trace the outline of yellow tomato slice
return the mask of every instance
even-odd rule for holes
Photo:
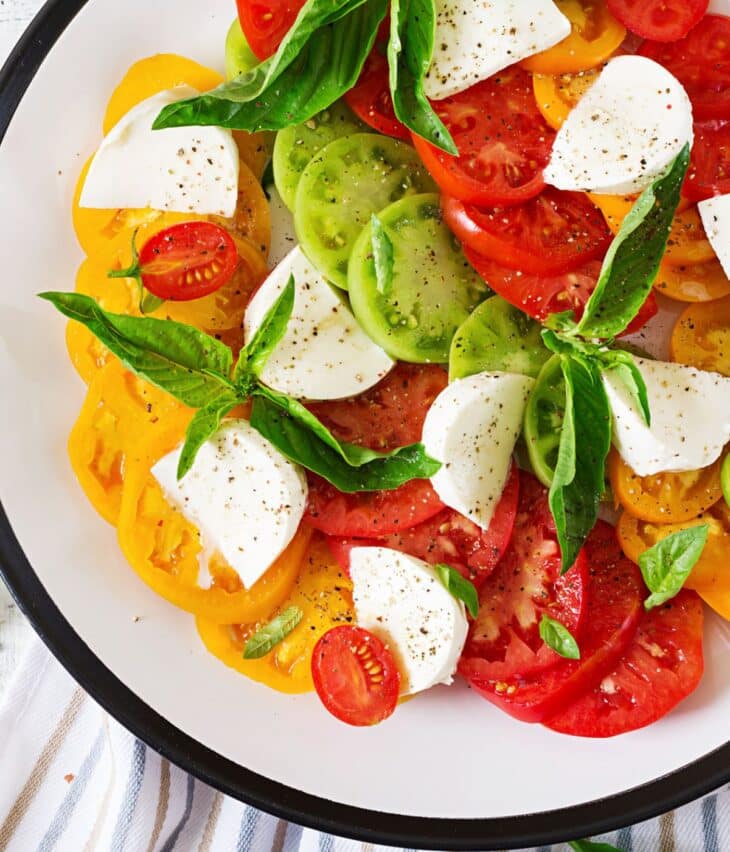
[[[238,147],[241,160],[247,165],[256,178],[260,182],[263,176],[266,166],[272,156],[275,137],[275,133],[271,132],[250,133],[236,130],[233,135]]]
[[[716,300],[730,295],[730,282],[717,258],[704,263],[675,266],[666,263],[662,263],[654,286],[657,291],[675,300],[686,302],[706,302]]]
[[[625,218],[632,208],[636,200],[636,196],[604,195],[593,193],[588,193],[589,198],[602,212],[608,226],[614,234],[618,233]]]
[[[675,266],[681,266],[706,263],[715,259],[716,255],[706,236],[696,205],[693,205],[675,215],[664,259],[665,263]]]
[[[570,20],[572,27],[570,35],[555,46],[522,61],[522,66],[530,71],[542,74],[558,74],[588,70],[594,68],[607,60],[622,43],[626,35],[626,30],[613,16],[608,9],[605,0],[554,0],[562,13]]]
[[[730,295],[728,297],[711,302],[696,303],[688,306],[680,316],[674,328],[670,343],[672,360],[695,367],[701,370],[714,371],[730,377]]]
[[[617,534],[624,553],[635,562],[644,551],[674,532],[703,524],[709,524],[708,541],[699,560],[695,566],[686,582],[686,586],[699,592],[713,595],[730,593],[730,571],[728,567],[728,554],[730,554],[730,509],[722,499],[705,513],[689,521],[676,524],[658,524],[642,521],[625,512],[621,515],[617,528]]]
[[[235,237],[249,241],[260,252],[265,261],[269,253],[271,238],[271,232],[270,209],[268,201],[259,181],[245,163],[241,163],[239,175],[239,187],[238,202],[235,215],[230,219],[214,216],[206,217],[211,221],[218,224],[227,230]]]
[[[709,509],[722,497],[720,474],[722,459],[703,469],[680,473],[664,473],[643,477],[638,476],[620,457],[616,452],[612,450],[608,467],[613,492],[617,501],[629,514],[641,520],[656,523],[679,523],[690,520]]]
[[[351,584],[332,557],[322,535],[315,534],[304,558],[301,571],[288,597],[274,610],[253,624],[228,626],[214,623],[201,618],[196,619],[197,629],[207,649],[225,664],[252,679],[285,693],[300,693],[312,690],[311,663],[312,650],[321,636],[330,629],[340,624],[351,623],[354,619],[351,595]],[[299,607],[303,613],[303,618],[299,625],[266,656],[256,660],[243,659],[243,650],[247,639],[279,611],[291,606]]]
[[[533,74],[533,89],[537,105],[541,113],[549,125],[558,131],[571,111],[597,78],[599,72],[595,70],[582,71],[584,72],[554,75],[537,73]]]
[[[730,588],[710,591],[699,591],[700,597],[714,610],[725,619],[730,621]]]

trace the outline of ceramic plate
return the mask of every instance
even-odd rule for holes
[[[460,686],[434,691],[404,705],[388,723],[369,730],[350,729],[329,718],[314,696],[286,697],[245,679],[204,652],[190,617],[167,605],[140,582],[119,554],[113,529],[97,517],[75,482],[67,460],[66,439],[85,392],[67,359],[59,316],[33,295],[44,289],[71,289],[81,256],[71,228],[72,191],[82,164],[99,142],[101,119],[107,97],[132,61],[155,52],[178,52],[215,67],[222,66],[224,37],[233,14],[232,0],[51,0],[19,45],[0,77],[0,221],[0,436],[0,560],[8,583],[44,640],[77,680],[122,723],[167,757],[221,790],[292,820],[361,839],[412,847],[469,848],[524,846],[595,833],[649,817],[730,781],[730,745],[727,740],[730,705],[730,628],[708,618],[706,675],[696,693],[660,724],[609,742],[573,739],[514,721]]]

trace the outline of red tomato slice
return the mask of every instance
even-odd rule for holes
[[[435,365],[417,365],[399,364],[378,385],[355,398],[312,404],[309,408],[340,440],[384,451],[420,441],[423,424],[427,412],[437,395],[447,386],[447,375],[444,369]],[[392,491],[351,494],[343,494],[321,478],[311,475],[309,498],[306,520],[312,526],[330,535],[350,537],[378,537],[416,525],[438,513],[444,506],[427,480],[414,480]]]
[[[379,132],[389,136],[410,141],[410,132],[396,117],[389,87],[389,71],[387,59],[376,47],[367,59],[361,75],[355,87],[345,94],[345,100],[356,115],[364,122]]]
[[[692,201],[698,202],[714,196],[730,193],[730,120],[713,120],[695,123],[694,140],[689,168],[683,187],[683,195]]]
[[[720,118],[730,119],[730,18],[717,15],[708,15],[681,41],[669,44],[649,40],[641,46],[639,53],[660,63],[672,73],[682,83],[692,101],[695,120],[702,120]]]
[[[349,554],[353,546],[380,545],[404,552],[432,564],[445,563],[458,570],[479,588],[495,568],[510,542],[516,516],[520,489],[520,475],[517,466],[513,466],[504,491],[488,530],[484,531],[466,517],[450,509],[446,509],[418,526],[377,539],[368,540],[345,538],[331,538],[327,540],[334,557],[345,571],[349,571]]]
[[[643,727],[662,718],[697,687],[703,672],[703,612],[701,600],[693,591],[682,591],[677,597],[643,615],[634,639],[616,668],[601,680],[600,684],[546,724],[557,732],[586,737],[610,737]]]
[[[242,29],[248,43],[254,53],[260,60],[264,60],[275,53],[280,43],[294,22],[305,0],[237,0],[238,14]]]
[[[230,234],[224,229],[209,222],[196,221],[183,223],[160,231],[145,244],[139,255],[139,271],[146,289],[158,298],[175,301],[186,301],[200,298],[218,290],[230,280],[239,262],[236,246]]]
[[[519,67],[512,67],[452,97],[433,104],[435,110],[451,134],[460,153],[459,157],[451,156],[414,135],[413,141],[425,165],[444,192],[465,202],[482,206],[505,206],[519,204],[539,194],[545,186],[542,173],[549,160],[555,133],[546,123],[537,107],[533,92],[531,75]]]
[[[709,5],[709,0],[607,0],[608,9],[627,29],[643,38],[663,42],[674,42],[686,36],[692,28],[696,26],[705,14]]]
[[[492,677],[494,661],[465,653],[459,665],[459,670],[477,692],[512,716],[527,722],[541,722],[553,717],[594,687],[616,666],[634,636],[643,611],[642,602],[646,592],[638,567],[623,555],[612,527],[600,521],[589,537],[584,549],[588,564],[588,583],[584,592],[587,608],[576,636],[582,655],[579,661],[563,660],[542,670],[537,662],[524,651],[527,666],[532,660],[538,664],[531,674],[523,675],[519,671],[511,678]],[[517,651],[509,660],[520,661]]]
[[[603,257],[612,239],[612,235],[602,214],[583,193],[565,192],[548,187],[540,196],[518,207],[482,210],[449,196],[442,196],[442,208],[445,220],[458,239],[478,254],[510,269],[541,276],[553,276],[579,269],[589,261]]]
[[[364,629],[349,625],[343,625],[330,630],[322,636],[315,646],[312,656],[312,674],[316,692],[327,710],[340,721],[355,726],[366,726],[378,724],[394,712],[400,692],[400,675],[391,653],[376,636]]]

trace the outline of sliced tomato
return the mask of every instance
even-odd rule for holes
[[[500,669],[494,667],[495,660],[465,653],[459,664],[459,670],[477,692],[509,714],[524,721],[540,722],[553,717],[595,686],[617,665],[634,635],[643,610],[642,603],[645,590],[638,567],[623,556],[612,527],[599,521],[587,540],[584,550],[588,563],[587,586],[582,594],[588,606],[580,622],[576,637],[581,651],[581,660],[562,660],[546,668],[542,668],[535,652],[531,658],[525,649],[523,658],[515,652],[515,673],[509,678],[500,677]],[[516,665],[522,659],[526,667],[524,675]],[[530,673],[530,663],[536,667]]]
[[[425,165],[445,193],[468,203],[484,206],[506,206],[519,204],[539,194],[545,186],[542,171],[549,160],[555,133],[546,123],[537,107],[533,92],[531,75],[517,67],[512,67],[452,97],[432,104],[450,133],[459,151],[459,157],[449,155],[414,134],[413,141]]]
[[[689,168],[683,187],[683,196],[697,202],[718,195],[730,193],[730,120],[712,120],[694,123],[694,140]]]
[[[643,38],[661,42],[675,42],[687,35],[699,22],[707,11],[709,0],[607,0],[610,11],[627,29]]]
[[[682,591],[675,598],[643,615],[632,643],[616,668],[588,693],[546,724],[553,730],[570,735],[596,738],[616,736],[645,726],[662,718],[697,687],[703,672],[703,611],[700,598],[692,591]]]
[[[423,424],[427,412],[437,395],[447,386],[447,372],[439,366],[398,364],[377,386],[354,398],[313,404],[309,407],[317,416],[340,440],[382,451],[386,451],[420,441]],[[333,536],[378,537],[416,525],[438,513],[444,506],[427,480],[413,480],[392,491],[351,494],[343,494],[321,478],[311,475],[309,498],[306,520],[313,527]]]
[[[400,691],[400,675],[392,654],[378,638],[365,629],[349,625],[343,625],[330,630],[322,636],[315,646],[312,656],[312,674],[316,692],[327,710],[339,720],[354,726],[370,726],[383,721],[395,711]]]
[[[345,100],[356,115],[364,122],[379,132],[392,137],[410,141],[410,131],[396,118],[389,85],[389,71],[387,59],[376,46],[367,59],[360,77],[355,87],[346,93]]]
[[[385,546],[419,558],[431,564],[445,563],[458,570],[479,588],[499,562],[511,539],[517,511],[520,487],[520,473],[514,464],[488,530],[484,531],[466,517],[450,509],[446,509],[424,522],[401,532],[368,541],[350,538],[329,538],[328,543],[334,556],[345,571],[349,571],[349,555],[352,547],[367,544]]]
[[[275,53],[280,43],[293,24],[305,0],[237,0],[238,14],[242,29],[248,43],[254,53],[260,60],[264,60]]]
[[[694,118],[698,120],[730,118],[730,18],[719,15],[706,15],[689,33],[686,37],[673,43],[667,44],[656,41],[647,41],[641,46],[639,53],[660,63],[682,83],[693,105]],[[677,5],[684,5],[686,0],[675,0]],[[690,7],[696,6],[695,0],[686,3]],[[636,0],[637,4],[643,4],[645,0]]]
[[[445,220],[459,240],[479,255],[514,270],[541,276],[552,276],[577,270],[591,260],[602,258],[611,240],[611,233],[601,213],[583,193],[565,192],[549,187],[538,197],[517,207],[488,209],[483,210],[447,195],[442,197],[442,208]]]

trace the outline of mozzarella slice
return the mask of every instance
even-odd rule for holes
[[[184,127],[152,131],[152,126],[162,108],[176,101],[197,95],[197,91],[185,85],[157,94],[140,103],[124,116],[106,136],[92,161],[80,198],[80,206],[90,208],[152,208],[158,210],[230,217],[234,215],[238,197],[239,153],[231,131],[216,127]]]
[[[510,471],[512,454],[521,430],[524,411],[535,380],[518,374],[485,372],[452,382],[440,393],[429,410],[423,427],[423,442],[429,455],[443,463],[441,468],[431,481],[436,492],[446,505],[466,516],[484,529],[488,528]]]
[[[357,624],[376,634],[395,651],[403,679],[401,694],[411,694],[423,691],[437,684],[450,684],[467,637],[468,625],[464,605],[450,594],[437,577],[433,568],[421,560],[388,548],[378,547],[359,547],[351,549],[350,568]]]
[[[698,203],[698,209],[708,238],[726,274],[730,279],[730,194],[709,198]]]
[[[425,94],[431,99],[439,100],[463,91],[508,66],[552,46],[566,38],[571,32],[571,22],[562,14],[551,0],[490,0],[436,0],[437,17],[433,59],[425,79]]]
[[[269,198],[269,209],[271,224],[271,243],[268,258],[269,269],[273,269],[282,262],[297,244],[294,222],[292,214],[284,204],[273,182],[264,188]]]
[[[296,287],[294,308],[285,334],[265,365],[260,378],[270,387],[298,398],[317,400],[345,398],[359,394],[376,384],[392,369],[394,363],[385,352],[367,337],[342,299],[310,263],[300,248],[296,247],[272,272],[255,295],[247,309],[244,321],[245,339],[249,341],[293,275]]]
[[[305,476],[300,468],[286,459],[245,420],[224,421],[218,433],[200,448],[192,468],[180,482],[176,476],[180,447],[159,460],[152,471],[167,498],[187,518],[199,528],[204,552],[219,552],[237,573],[246,588],[253,586],[291,542],[303,516],[308,492]]]
[[[730,0],[711,0],[706,14],[710,14],[730,17]]]
[[[684,88],[674,76],[654,61],[640,56],[620,56],[609,61],[597,80],[567,117],[556,137],[550,162],[544,172],[546,182],[564,190],[583,190],[601,194],[627,194],[639,192],[661,175],[687,142],[693,141],[692,107]]]
[[[613,414],[613,442],[625,462],[641,477],[664,472],[678,472],[700,469],[713,463],[720,455],[724,446],[730,439],[730,379],[717,373],[701,371],[684,365],[636,358],[636,363],[646,383],[651,415],[651,427],[646,425],[636,402],[615,373],[607,371],[602,376]]]

